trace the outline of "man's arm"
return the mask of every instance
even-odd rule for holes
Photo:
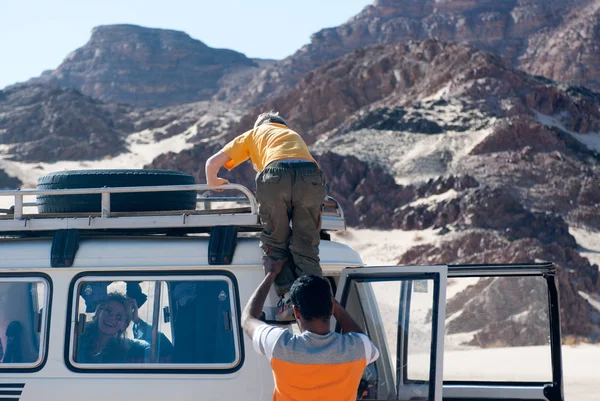
[[[137,326],[137,330],[133,330],[133,335],[135,339],[140,339],[148,342],[149,344],[151,341],[151,336],[150,338],[152,328],[149,324],[139,317],[139,309],[137,305],[137,301],[133,298],[129,298],[130,303],[132,308],[132,322],[134,323],[134,327]]]
[[[334,299],[333,302],[334,304],[333,315],[339,324],[344,334],[352,332],[356,333],[365,334],[361,328],[353,319],[341,305]]]
[[[207,160],[205,166],[205,173],[208,186],[217,186],[230,183],[227,179],[220,178],[217,176],[220,169],[228,162],[232,160],[225,152],[219,151]]]
[[[270,290],[286,259],[276,260],[269,257],[263,257],[265,273],[265,277],[261,283],[252,295],[242,314],[242,319],[241,321],[243,330],[250,338],[254,338],[254,333],[257,327],[264,324],[260,319],[264,304]]]

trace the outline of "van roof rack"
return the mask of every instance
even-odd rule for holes
[[[258,210],[258,203],[253,192],[244,186],[237,184],[228,184],[217,187],[200,184],[194,185],[177,185],[72,189],[34,190],[0,190],[0,197],[13,197],[15,205],[8,209],[0,209],[0,235],[22,235],[66,229],[91,230],[101,230],[105,232],[149,232],[156,233],[183,232],[209,232],[211,227],[222,226],[238,226],[247,231],[262,231]],[[138,193],[142,196],[147,192],[196,191],[196,209],[192,210],[129,212],[111,212],[111,194]],[[37,201],[26,201],[28,197],[66,195],[95,195],[100,195],[97,212],[83,213],[40,213],[37,209],[31,213],[26,213],[26,209],[38,206]],[[346,226],[342,206],[333,198],[328,195],[324,201],[324,210],[322,218],[322,230],[330,231],[345,230]],[[207,191],[235,190],[245,195],[240,197],[209,196]],[[235,203],[235,208],[215,208],[226,202]],[[200,197],[199,192],[207,193]]]

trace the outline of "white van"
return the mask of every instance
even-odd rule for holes
[[[266,357],[256,354],[240,326],[240,311],[264,276],[257,234],[261,229],[256,201],[249,189],[232,184],[220,188],[239,191],[244,197],[204,197],[210,187],[171,179],[179,173],[146,170],[64,172],[41,179],[37,190],[1,191],[0,195],[14,198],[14,206],[0,217],[0,350],[0,401],[215,400],[272,400],[273,378]],[[321,264],[340,301],[380,349],[382,357],[366,370],[356,399],[389,400],[563,400],[558,296],[553,266],[549,264],[493,266],[365,266],[357,252],[347,246],[323,238],[320,249]],[[122,321],[126,317],[103,302],[112,292],[138,300],[138,321],[127,326],[116,354],[97,360],[94,346],[85,345],[99,308]],[[482,280],[496,280],[498,289],[521,292],[534,313],[520,313],[518,323],[511,312],[513,297],[470,306],[459,291]],[[345,229],[344,214],[335,199],[326,199],[322,232]],[[267,302],[264,318],[269,321],[278,300],[273,292]],[[504,330],[522,330],[502,337],[511,339],[502,345],[493,334]],[[151,179],[140,186],[131,185],[152,175],[171,177],[164,182]],[[217,203],[235,203],[237,207],[214,209]],[[519,360],[527,354],[527,363]]]

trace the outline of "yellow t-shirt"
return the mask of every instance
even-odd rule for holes
[[[250,158],[254,167],[255,171],[260,172],[270,163],[277,160],[288,159],[305,159],[308,161],[316,162],[310,153],[306,144],[298,134],[282,124],[268,123],[246,132],[237,137],[226,145],[221,151],[226,154],[232,159],[224,165],[229,171],[240,164]]]

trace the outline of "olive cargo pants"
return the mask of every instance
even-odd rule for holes
[[[326,180],[322,171],[314,162],[288,162],[284,160],[270,163],[256,178],[257,190],[260,217],[265,227],[261,235],[261,247],[266,254],[277,259],[287,257],[288,259],[275,281],[277,294],[281,296],[288,291],[297,277],[311,274],[322,276],[322,271],[319,262],[319,251],[322,205],[326,195]]]

